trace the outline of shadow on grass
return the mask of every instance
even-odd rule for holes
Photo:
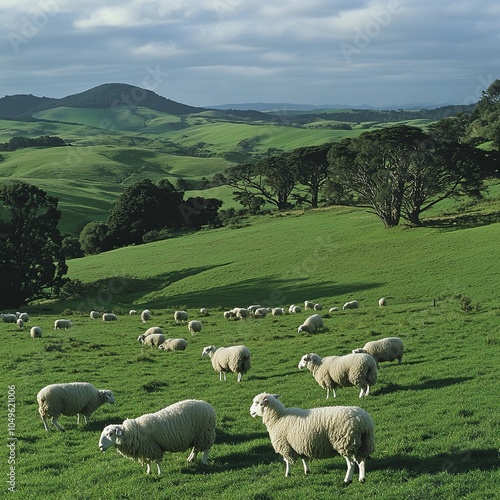
[[[496,212],[493,212],[488,214],[465,214],[443,218],[425,221],[423,222],[422,226],[440,229],[444,231],[452,231],[477,227],[488,225],[495,223],[500,222],[500,213]]]
[[[430,389],[436,389],[462,383],[473,379],[473,377],[463,377],[459,378],[449,378],[428,380],[420,384],[407,385],[407,386],[396,384],[389,384],[382,388],[376,390],[372,393],[375,395],[391,394],[396,392],[405,391],[409,390],[414,391]]]

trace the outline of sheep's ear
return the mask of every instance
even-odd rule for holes
[[[115,431],[115,433],[117,436],[121,436],[122,434],[122,430],[121,428],[117,428]]]

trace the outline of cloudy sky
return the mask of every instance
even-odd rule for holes
[[[1,49],[0,54],[0,96],[31,93],[38,96],[61,97],[80,92],[104,83],[117,82],[137,85],[179,102],[199,106],[228,103],[275,102],[385,106],[410,103],[461,104],[475,102],[492,81],[500,77],[500,2],[494,0],[207,0],[0,0]]]

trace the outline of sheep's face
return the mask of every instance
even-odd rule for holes
[[[114,396],[111,390],[105,390],[101,392],[105,395],[107,403],[114,404],[115,402]]]
[[[216,349],[215,346],[211,345],[213,346],[208,346],[203,349],[202,353],[202,357],[209,356],[210,356],[214,353]]]
[[[121,438],[123,431],[123,426],[119,425],[109,425],[104,428],[101,434],[99,441],[99,449],[104,452],[111,447],[115,446],[121,442]]]
[[[366,350],[362,348],[357,348],[352,351],[352,353],[356,354],[357,353],[366,353]]]
[[[250,408],[250,415],[254,418],[258,416],[263,417],[264,413],[266,407],[268,407],[272,398],[278,399],[281,396],[277,394],[271,394],[261,393],[254,398],[252,404]]]
[[[303,356],[302,357],[299,362],[298,367],[301,370],[307,367],[311,361],[311,356],[308,354],[307,354]]]

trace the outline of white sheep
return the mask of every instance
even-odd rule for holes
[[[101,313],[99,311],[93,310],[89,313],[90,320],[91,319],[97,319],[101,317]]]
[[[321,311],[322,309],[322,304],[318,303],[315,303],[313,309],[316,311]]]
[[[59,319],[54,321],[54,331],[59,329],[63,329],[67,330],[68,328],[72,327],[72,321],[67,319]]]
[[[309,409],[293,408],[287,408],[277,399],[281,396],[262,393],[254,397],[249,414],[253,417],[261,416],[267,429],[274,450],[283,457],[286,465],[285,477],[290,476],[291,472],[291,466],[297,459],[301,458],[305,474],[309,474],[309,469],[306,459],[323,459],[340,455],[345,458],[347,465],[347,471],[344,480],[344,485],[350,484],[353,478],[355,463],[359,466],[359,482],[365,482],[366,472],[365,461],[375,449],[374,423],[370,415],[363,409],[357,406],[344,406],[322,407]]]
[[[156,327],[151,327],[146,330],[143,335],[145,337],[146,337],[153,334],[162,334],[164,333],[162,328],[158,326],[154,326]]]
[[[206,317],[210,315],[207,309],[208,308],[200,308],[199,313],[200,316]]]
[[[202,328],[202,324],[201,321],[195,320],[190,320],[188,324],[188,328],[189,332],[193,335],[196,333],[197,333],[201,332]]]
[[[37,399],[39,406],[39,412],[43,422],[46,431],[49,431],[48,418],[51,418],[54,426],[61,431],[66,430],[58,423],[58,419],[61,415],[70,416],[77,415],[77,423],[79,424],[80,415],[84,416],[85,424],[92,413],[105,403],[109,403],[113,404],[115,401],[112,391],[108,390],[98,390],[92,384],[84,382],[76,382],[72,383],[62,383],[49,385],[40,390],[37,395]]]
[[[42,337],[42,331],[41,327],[37,326],[33,326],[30,330],[30,337],[33,338],[38,338]]]
[[[322,358],[313,352],[302,356],[298,365],[298,369],[308,368],[317,382],[322,388],[327,390],[327,400],[331,389],[335,399],[336,395],[335,388],[356,386],[361,388],[359,398],[364,397],[369,395],[370,387],[376,383],[378,374],[377,365],[375,360],[371,355],[365,354],[350,354],[342,356],[329,356]]]
[[[132,309],[130,310],[129,311],[129,315],[136,315],[137,313],[137,311],[133,309]]]
[[[354,309],[358,309],[359,307],[359,302],[356,300],[346,302],[343,306],[343,310]]]
[[[262,318],[267,316],[268,312],[269,312],[267,308],[261,307],[262,308],[258,308],[254,311],[253,316],[256,318]]]
[[[231,310],[229,311],[224,311],[223,315],[224,319],[231,319],[235,316],[233,316],[233,312]]]
[[[362,348],[358,348],[351,351],[354,353],[365,353],[373,356],[378,363],[387,361],[390,362],[397,359],[399,364],[401,364],[404,350],[403,341],[398,337],[388,337],[377,340],[367,342]]]
[[[167,339],[161,344],[158,347],[159,350],[172,351],[182,351],[186,349],[188,343],[186,339],[180,338],[170,338],[168,339]]]
[[[28,314],[29,313],[23,312],[16,312],[16,316],[17,318],[22,320],[25,324],[26,323],[30,322],[30,318]]]
[[[255,304],[247,307],[248,310],[251,315],[253,315],[257,309],[262,308],[262,306],[260,305]]]
[[[19,317],[16,321],[17,325],[20,330],[23,330],[24,326],[24,321],[20,318]]]
[[[102,316],[102,320],[105,322],[113,321],[117,321],[118,319],[117,315],[113,313],[104,313]]]
[[[147,336],[143,334],[138,337],[137,341],[140,342],[144,346],[151,346],[149,347],[157,346],[157,347],[161,345],[161,344],[165,342],[165,336],[162,334],[152,333],[154,334],[147,335]]]
[[[284,308],[280,307],[276,307],[272,309],[271,314],[274,316],[280,316],[285,314],[285,312]]]
[[[217,348],[213,345],[204,348],[202,352],[202,357],[209,356],[213,367],[216,372],[219,372],[220,380],[222,380],[222,373],[224,376],[224,381],[226,381],[226,372],[238,373],[237,381],[240,382],[243,376],[251,367],[251,357],[249,349],[245,345],[240,345],[228,347],[221,347]]]
[[[16,314],[3,313],[5,314],[1,314],[2,321],[5,323],[16,323],[17,319],[17,318]]]
[[[385,297],[383,297],[379,299],[378,303],[379,307],[383,307],[387,305],[387,302]]]
[[[289,313],[292,314],[300,313],[302,312],[302,308],[300,306],[292,304],[292,305],[289,306]]]
[[[306,300],[305,302],[304,300],[304,309],[308,310],[309,309],[314,309],[314,303],[315,302]]]
[[[339,311],[339,307],[331,307],[329,310],[330,313]]]
[[[314,333],[318,330],[324,328],[323,318],[318,314],[315,314],[308,317],[298,328],[298,333],[304,332],[309,333]]]
[[[151,473],[151,463],[156,462],[159,476],[161,472],[160,465],[165,451],[174,452],[184,451],[192,447],[192,450],[186,461],[191,462],[195,459],[198,452],[203,452],[202,463],[206,463],[211,447],[215,440],[216,414],[214,409],[209,403],[199,400],[185,400],[173,404],[154,413],[146,414],[134,419],[127,419],[120,425],[109,425],[104,428],[99,439],[99,449],[103,452],[114,446],[121,455],[147,465],[147,474]]]
[[[242,320],[243,319],[247,318],[250,314],[249,309],[240,307],[236,307],[231,310],[230,309],[231,317]]]
[[[152,314],[151,313],[148,309],[146,309],[141,312],[141,320],[143,324],[147,323],[147,321],[151,319]]]
[[[188,320],[188,316],[189,316],[187,312],[182,310],[178,310],[174,312],[174,320],[175,320],[177,324],[182,323],[183,323]]]

